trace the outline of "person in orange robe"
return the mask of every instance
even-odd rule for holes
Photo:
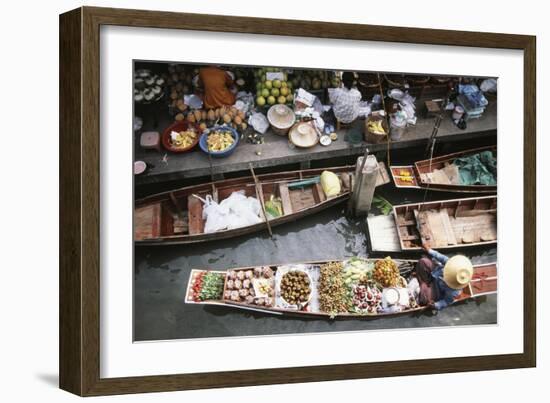
[[[235,102],[235,95],[230,91],[230,87],[233,86],[233,81],[229,74],[220,68],[213,66],[200,68],[199,75],[199,84],[204,88],[204,94],[203,98],[204,106],[208,109],[218,108],[224,106],[233,105]]]

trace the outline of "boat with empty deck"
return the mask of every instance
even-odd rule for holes
[[[134,239],[137,245],[157,245],[180,244],[209,241],[234,237],[267,229],[311,215],[349,199],[354,184],[356,166],[344,166],[331,168],[301,170],[229,179],[182,188],[157,194],[140,199],[135,202],[134,215]],[[246,196],[255,198],[261,202],[262,206],[274,197],[280,200],[282,212],[280,216],[267,219],[263,209],[260,213],[260,222],[252,225],[206,233],[202,199],[210,195],[215,202],[221,202],[235,192],[243,192]],[[327,198],[318,179],[324,170],[337,174],[341,184],[340,194]],[[390,181],[383,163],[381,161],[377,186]]]

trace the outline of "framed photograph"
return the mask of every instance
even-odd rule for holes
[[[60,387],[84,396],[532,367],[536,365],[536,246],[535,36],[161,12],[84,7],[60,15]]]

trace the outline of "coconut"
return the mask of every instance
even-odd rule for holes
[[[194,113],[195,119],[197,122],[201,120],[202,114],[200,110],[195,110]]]

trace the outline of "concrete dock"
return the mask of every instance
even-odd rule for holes
[[[363,154],[366,143],[352,145],[344,140],[346,130],[341,130],[337,141],[326,147],[319,144],[309,149],[290,148],[286,137],[282,137],[267,131],[264,145],[254,145],[242,140],[232,155],[224,158],[210,158],[198,148],[188,153],[177,154],[164,151],[144,150],[137,146],[135,150],[135,159],[145,161],[151,168],[135,178],[136,185],[151,184],[184,179],[213,176],[220,179],[225,174],[249,170],[250,163],[256,168],[265,168],[283,165],[296,164],[296,168],[308,168],[311,162],[349,156],[357,156]],[[497,103],[490,103],[482,117],[478,119],[469,121],[465,130],[460,130],[447,116],[443,119],[437,137],[438,143],[465,141],[485,136],[495,136],[497,128]],[[435,118],[419,118],[416,125],[410,127],[400,141],[390,142],[390,148],[394,150],[410,148],[425,145],[432,132]],[[160,132],[172,123],[167,116],[160,116],[156,127],[145,124],[143,130],[156,130]],[[387,150],[387,144],[368,144],[370,152]],[[257,155],[257,150],[261,150],[261,155]]]

